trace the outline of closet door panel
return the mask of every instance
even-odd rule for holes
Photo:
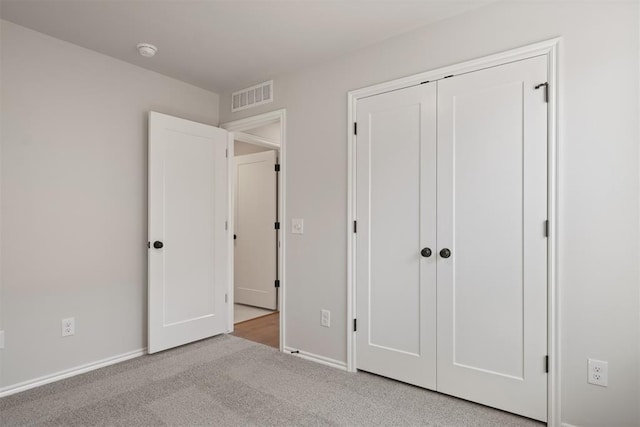
[[[358,323],[356,361],[357,368],[425,387],[435,388],[435,257],[421,257],[420,250],[425,247],[435,248],[435,120],[436,92],[435,84],[426,84],[367,98],[358,102],[357,109],[358,132],[356,144],[357,156],[357,206],[358,232],[356,236],[356,290]]]
[[[546,341],[546,243],[543,226],[547,216],[546,198],[547,172],[546,105],[543,92],[533,87],[547,80],[547,57],[538,57],[438,81],[438,245],[451,251],[451,257],[438,257],[438,390],[474,401],[541,420],[546,420],[546,375],[545,371]]]

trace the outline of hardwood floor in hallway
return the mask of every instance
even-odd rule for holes
[[[279,348],[279,312],[274,313],[257,318],[235,324],[234,331],[232,335],[263,344],[276,348]]]

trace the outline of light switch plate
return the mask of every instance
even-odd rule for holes
[[[291,233],[294,234],[303,234],[304,232],[304,226],[303,219],[292,219],[291,222]]]

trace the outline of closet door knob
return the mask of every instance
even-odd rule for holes
[[[159,241],[155,241],[153,244],[153,247],[157,249],[159,249],[163,247],[163,242]]]
[[[426,258],[430,257],[432,254],[432,252],[430,248],[426,247],[421,250],[421,255]]]
[[[443,258],[449,258],[451,255],[451,251],[447,248],[445,248],[440,251],[440,256]]]

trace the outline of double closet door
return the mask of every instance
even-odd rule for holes
[[[357,104],[358,135],[356,141],[356,214],[358,226],[356,237],[356,368],[544,421],[547,413],[547,241],[544,230],[547,217],[547,107],[543,91],[534,87],[547,81],[547,57],[541,56],[360,99]]]

